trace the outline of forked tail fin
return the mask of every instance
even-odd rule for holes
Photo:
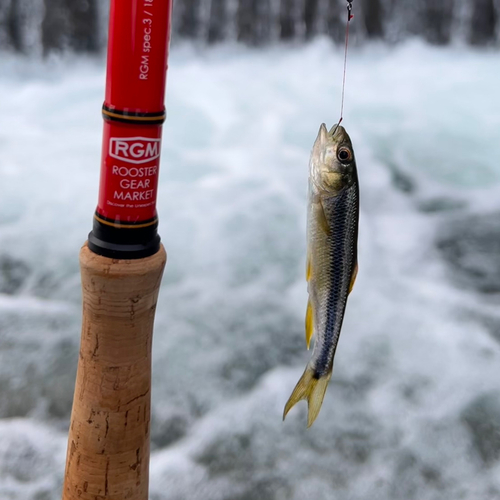
[[[301,400],[306,399],[308,403],[308,423],[307,428],[313,424],[317,417],[321,408],[327,387],[332,375],[331,371],[327,374],[318,378],[314,375],[314,370],[308,365],[286,404],[284,409],[283,420],[294,405]]]

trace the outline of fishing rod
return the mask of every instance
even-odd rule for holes
[[[158,222],[156,207],[162,126],[165,119],[164,102],[171,18],[172,0],[111,0],[110,13],[105,100],[102,110],[104,122],[99,196],[91,233],[80,254],[83,300],[83,316],[80,349],[69,433],[66,466],[62,496],[63,500],[112,499],[147,500],[149,483],[151,367],[152,332],[159,288],[166,260],[166,254],[157,232]]]

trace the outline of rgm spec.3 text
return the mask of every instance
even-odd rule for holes
[[[141,60],[139,68],[139,79],[147,81],[150,67],[150,53],[152,49],[151,39],[152,37],[153,15],[152,9],[154,0],[144,0],[144,17],[142,21],[143,27],[143,40]]]

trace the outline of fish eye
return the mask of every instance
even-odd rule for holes
[[[346,163],[351,161],[353,157],[352,153],[348,148],[344,147],[340,148],[337,153],[337,157],[342,163]]]

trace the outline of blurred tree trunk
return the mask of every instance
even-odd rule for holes
[[[6,20],[6,24],[7,36],[12,47],[17,51],[23,51],[23,45],[21,23],[21,16],[19,10],[19,3],[15,0],[11,0],[7,10]]]
[[[326,18],[326,32],[336,43],[342,43],[345,38],[345,25],[347,16],[346,9],[346,3],[341,0],[330,0],[327,5]]]
[[[259,45],[269,40],[270,30],[270,20],[271,8],[269,0],[239,0],[236,18],[237,30],[237,39],[242,42],[254,45]]]
[[[65,11],[65,0],[44,0],[45,10],[45,15],[42,24],[42,44],[45,53],[62,48],[66,44],[69,33],[69,21]]]
[[[237,39],[242,42],[249,43],[253,43],[253,28],[254,20],[256,17],[256,2],[253,0],[239,0],[238,4],[236,20],[237,26]]]
[[[226,0],[212,0],[211,2],[208,32],[207,39],[209,43],[215,43],[224,40],[226,34],[227,12]]]
[[[182,0],[179,4],[180,14],[178,18],[178,34],[183,37],[196,39],[200,33],[200,12],[201,0]]]
[[[99,48],[98,17],[97,0],[66,0],[70,22],[70,47],[78,52],[97,52]]]
[[[493,0],[475,0],[473,6],[470,31],[469,34],[469,42],[475,45],[483,45],[494,40],[495,36],[497,20],[497,15]]]
[[[260,0],[257,2],[257,12],[256,35],[257,38],[256,43],[259,44],[267,42],[270,40],[271,28],[271,0]]]
[[[45,14],[42,24],[42,42],[44,53],[60,49],[70,48],[78,52],[95,52],[99,49],[98,16],[96,0],[44,0],[45,8]]]
[[[454,4],[454,0],[443,0],[439,1],[433,0],[426,0],[423,9],[423,34],[428,42],[440,45],[449,43],[451,38],[451,30],[453,18]]]
[[[367,34],[369,38],[381,38],[384,36],[383,21],[382,23],[383,13],[383,7],[380,0],[362,0],[363,18],[366,29]]]
[[[29,49],[25,35],[26,28],[29,23],[27,14],[30,9],[31,5],[22,0],[0,0],[0,47],[7,47],[13,49],[18,52],[23,52]]]
[[[295,38],[296,32],[296,4],[295,0],[281,0],[280,5],[280,39],[285,40],[290,40]]]
[[[305,35],[306,39],[309,40],[315,36],[317,32],[318,3],[318,0],[304,0],[304,13]]]

